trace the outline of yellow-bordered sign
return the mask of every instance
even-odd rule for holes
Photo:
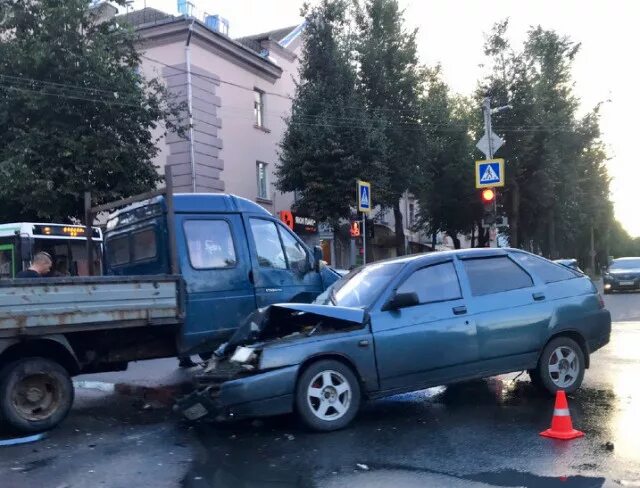
[[[365,181],[357,180],[357,191],[358,211],[367,213],[371,212],[372,206],[371,187],[370,183]]]
[[[475,172],[476,188],[480,188],[501,187],[505,185],[505,163],[504,159],[498,158],[496,159],[475,161]]]

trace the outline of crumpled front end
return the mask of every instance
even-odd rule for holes
[[[196,376],[197,390],[178,400],[174,408],[191,421],[206,417],[220,419],[273,415],[291,412],[293,408],[293,398],[299,367],[299,355],[293,355],[289,358],[279,350],[278,362],[263,359],[273,346],[292,345],[302,345],[306,341],[317,341],[319,336],[362,329],[365,323],[365,312],[359,309],[301,304],[280,304],[259,309],[247,317],[228,342],[218,348],[202,373]]]

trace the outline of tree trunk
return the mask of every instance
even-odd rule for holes
[[[435,232],[432,232],[432,248],[435,252],[436,249],[437,241],[437,232],[433,231]]]
[[[520,195],[519,186],[515,179],[512,183],[511,206],[511,219],[509,222],[510,239],[509,246],[515,248],[519,247],[519,217]]]
[[[454,245],[454,249],[460,249],[461,244],[460,240],[457,236],[457,233],[455,232],[448,232],[448,233],[451,237]]]
[[[475,247],[475,226],[473,226],[472,229],[471,234],[470,247],[473,248]]]
[[[394,204],[393,208],[395,224],[395,239],[397,256],[405,255],[405,238],[404,233],[403,218],[400,207],[400,198]]]

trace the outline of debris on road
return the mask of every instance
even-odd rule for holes
[[[295,439],[295,436],[291,434],[285,434],[285,436],[287,439],[287,440],[291,441]]]
[[[359,463],[355,465],[361,470],[366,471],[367,471],[371,468],[368,467],[368,465]]]
[[[602,446],[607,450],[609,451],[613,451],[614,449],[614,445],[612,442],[608,441]]]
[[[4,439],[0,439],[0,447],[7,446],[12,446],[34,442],[44,439],[46,437],[46,433],[41,433],[24,437]]]

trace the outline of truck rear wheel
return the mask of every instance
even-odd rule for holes
[[[59,364],[48,359],[36,357],[22,359],[11,363],[0,370],[0,422],[19,432],[34,433],[52,429],[66,417],[72,405],[74,397],[74,391],[72,382],[67,370]]]

